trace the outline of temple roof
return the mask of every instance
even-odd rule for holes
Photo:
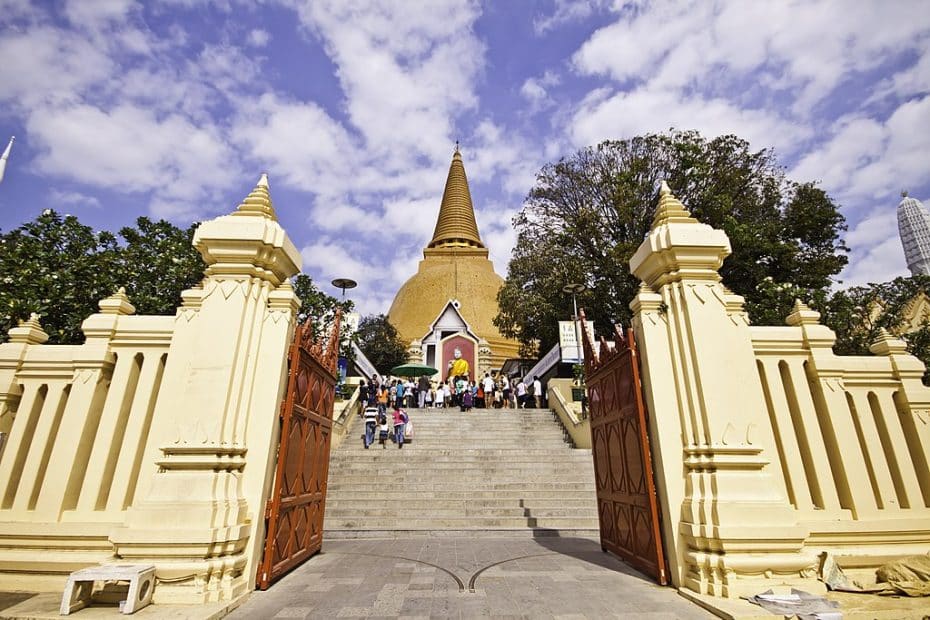
[[[478,230],[466,175],[460,152],[456,145],[440,206],[440,210],[432,239],[427,248],[453,247],[467,247],[484,248]]]

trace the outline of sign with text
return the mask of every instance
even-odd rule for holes
[[[582,344],[578,341],[581,331],[581,323],[573,321],[559,321],[559,342],[561,353],[561,359],[563,363],[581,363],[584,359]],[[591,341],[594,342],[594,326],[592,322],[586,322],[587,331]]]

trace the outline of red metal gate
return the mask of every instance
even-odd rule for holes
[[[595,354],[586,329],[583,311],[581,316],[595,475],[602,548],[616,554],[633,566],[666,586],[667,581],[647,428],[646,412],[643,401],[635,343],[632,330],[627,330],[626,338],[616,326],[615,345],[611,348],[602,337],[599,356]]]
[[[340,321],[341,315],[337,312],[333,330],[328,339],[314,339],[313,330],[309,323],[297,327],[289,353],[289,376],[286,396],[282,404],[280,440],[273,491],[265,509],[266,535],[263,559],[257,575],[257,586],[264,591],[275,580],[319,551],[322,544],[323,522],[328,473]]]

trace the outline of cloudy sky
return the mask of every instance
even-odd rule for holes
[[[540,166],[590,144],[670,128],[698,129],[708,136],[736,132],[758,148],[773,147],[795,180],[817,180],[841,204],[849,225],[850,265],[841,277],[846,285],[886,280],[907,273],[894,219],[901,188],[930,205],[930,1],[713,1],[502,0],[479,3],[462,0],[0,0],[0,140],[18,137],[0,191],[0,230],[10,230],[49,208],[76,215],[91,226],[114,230],[141,215],[167,218],[181,226],[231,211],[267,169],[278,217],[302,252],[305,271],[321,284],[341,275],[359,281],[354,297],[363,313],[386,311],[399,285],[412,274],[433,229],[455,140],[460,140],[481,232],[498,272],[504,275],[515,235],[510,225]]]

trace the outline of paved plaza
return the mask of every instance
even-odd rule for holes
[[[601,551],[598,541],[585,538],[419,538],[379,540],[366,539],[326,541],[320,554],[280,580],[266,592],[254,592],[248,601],[227,617],[237,619],[274,618],[542,618],[581,619],[586,618],[703,619],[715,617],[679,596],[674,589],[661,587],[612,556]]]

